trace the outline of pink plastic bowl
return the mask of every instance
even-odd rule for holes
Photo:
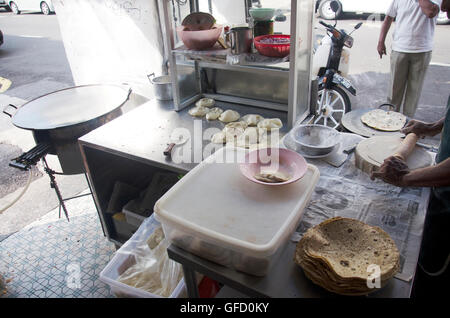
[[[296,182],[304,176],[307,170],[307,163],[305,159],[296,152],[287,149],[279,148],[267,148],[265,149],[258,149],[247,154],[245,158],[245,163],[240,164],[241,173],[249,180],[260,184],[274,186],[284,185]],[[261,168],[268,169],[275,164],[279,164],[277,171],[287,174],[291,177],[288,181],[277,183],[268,183],[257,180],[254,176],[261,172]],[[268,162],[267,158],[271,158],[272,162]],[[271,168],[270,170],[276,170]]]
[[[184,26],[177,27],[177,33],[179,37],[187,48],[193,50],[205,50],[210,48],[214,46],[222,32],[223,27],[219,25],[214,25],[215,28],[207,30],[193,31],[184,31]]]

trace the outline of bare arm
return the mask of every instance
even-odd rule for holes
[[[433,187],[450,186],[450,158],[448,158],[437,165],[419,169],[413,170],[404,176],[403,177],[403,182],[405,186],[424,187]]]
[[[449,158],[434,166],[413,170],[409,170],[409,169],[404,161],[396,157],[388,157],[378,171],[371,173],[371,180],[378,178],[390,184],[401,187],[435,187],[450,186],[450,158]]]
[[[388,32],[394,19],[393,17],[386,15],[386,16],[382,25],[381,29],[378,43],[377,50],[380,56],[381,59],[383,55],[387,55],[386,54],[385,40]]]
[[[417,0],[419,1],[419,5],[421,8],[424,14],[429,18],[433,18],[439,14],[440,9],[438,5],[434,3],[429,0]]]
[[[434,186],[438,187],[443,186],[450,186],[450,158],[448,158],[437,165],[420,169],[410,170],[405,162],[400,158],[391,156],[385,160],[379,170],[371,174],[371,179],[379,178],[386,182],[400,187],[413,186],[418,186],[429,187]],[[405,128],[400,131],[405,134],[414,133],[419,136],[433,136],[441,132],[443,128],[445,117],[435,123],[426,123],[419,121],[411,120]]]
[[[434,136],[438,134],[442,131],[445,119],[445,117],[442,118],[442,119],[436,122],[431,123],[427,123],[415,120],[413,120],[409,121],[407,125],[400,131],[405,134],[414,133],[420,137],[430,136]]]

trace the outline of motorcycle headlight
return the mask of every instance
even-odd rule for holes
[[[344,42],[344,45],[349,48],[352,48],[354,40],[351,36],[347,36]]]

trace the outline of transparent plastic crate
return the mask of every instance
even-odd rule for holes
[[[118,277],[127,269],[135,263],[134,256],[130,253],[135,249],[138,244],[147,239],[160,224],[151,216],[145,220],[133,236],[118,250],[110,261],[100,274],[100,280],[109,285],[113,294],[117,297],[140,298],[164,298],[162,296],[148,292],[144,290],[133,287],[118,281]],[[185,292],[185,286],[184,279],[181,280],[168,298],[174,298],[181,297]]]

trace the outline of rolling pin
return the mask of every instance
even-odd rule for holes
[[[393,155],[394,156],[406,162],[406,160],[411,153],[414,149],[416,144],[419,138],[418,137],[415,133],[411,133],[406,136],[402,142],[395,151]]]
[[[383,162],[387,157],[394,156],[401,159],[407,163],[410,169],[417,169],[431,165],[432,161],[432,157],[425,149],[415,146],[418,136],[412,133],[402,139],[397,136],[375,136],[361,141],[357,146],[355,150],[355,166],[368,174],[379,169]],[[392,145],[395,144],[391,149],[390,151],[388,145]],[[414,158],[410,158],[415,150]]]

